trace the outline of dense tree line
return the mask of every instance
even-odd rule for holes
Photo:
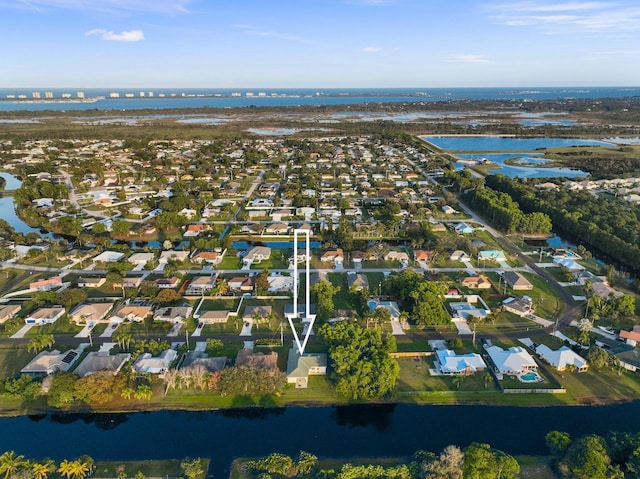
[[[492,224],[508,233],[512,233],[516,232],[528,234],[545,234],[550,232],[552,228],[552,224],[551,220],[547,214],[539,212],[534,212],[527,214],[521,210],[519,204],[512,199],[508,194],[497,191],[489,187],[471,190],[463,195],[470,205],[478,212],[487,218]]]
[[[345,463],[337,470],[318,463],[318,459],[315,455],[302,451],[296,460],[285,454],[273,453],[263,457],[246,461],[243,465],[245,469],[252,472],[252,477],[263,479],[282,477],[316,478],[321,479],[514,479],[519,477],[520,466],[515,458],[486,444],[473,443],[463,450],[453,445],[448,446],[438,455],[425,451],[417,451],[409,462],[393,465]]]
[[[563,189],[538,191],[531,181],[512,179],[499,174],[488,176],[485,181],[487,186],[507,194],[520,204],[524,211],[545,213],[550,217],[556,228],[574,237],[579,241],[606,254],[633,271],[639,271],[640,257],[640,209],[620,199],[593,195],[587,191],[571,192]]]
[[[383,334],[379,327],[370,329],[364,328],[353,322],[339,322],[333,326],[326,323],[319,328],[318,334],[329,347],[329,357],[332,369],[331,376],[335,383],[337,393],[349,399],[357,400],[378,399],[390,394],[394,390],[399,374],[400,368],[396,360],[390,357],[388,353],[397,351],[395,339],[391,334]]]
[[[574,439],[567,433],[558,431],[550,431],[545,438],[553,464],[564,479],[612,479],[635,478],[640,477],[640,434],[636,434],[613,432],[605,437],[593,434],[587,435]]]

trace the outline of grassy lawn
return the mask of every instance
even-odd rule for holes
[[[583,373],[573,372],[558,372],[554,370],[550,372],[567,390],[567,400],[573,403],[582,404],[595,404],[603,402],[620,401],[627,401],[631,398],[636,398],[640,396],[640,376],[635,373],[624,372],[620,375],[611,369],[607,368],[599,371],[591,370]]]
[[[8,347],[4,346],[0,348],[0,378],[13,377],[18,376],[20,371],[30,360],[34,358],[36,354],[33,352],[28,352],[26,347]]]
[[[400,375],[396,389],[397,393],[431,392],[438,391],[442,392],[451,391],[497,391],[493,382],[486,377],[484,372],[465,377],[461,376],[456,378],[447,376],[430,376],[429,369],[434,367],[432,358],[427,357],[418,359],[410,358],[400,358],[397,360],[400,365]]]
[[[284,269],[288,269],[288,262],[281,253],[273,252],[270,258],[266,260],[262,260],[261,262],[252,264],[251,267],[252,270],[261,270]]]
[[[528,292],[522,291],[512,292],[512,294],[520,296],[527,295],[533,299],[536,313],[540,317],[551,320],[556,318],[562,312],[563,304],[558,295],[558,292],[545,280],[539,276],[531,273],[522,273],[533,285],[534,289]]]
[[[225,255],[221,263],[215,267],[219,270],[224,270],[228,269],[231,270],[236,269],[240,269],[242,265],[241,259],[236,256],[237,251],[235,250],[229,249]]]

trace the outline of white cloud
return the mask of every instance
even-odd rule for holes
[[[622,31],[640,30],[640,7],[633,3],[626,4],[594,1],[588,2],[573,2],[540,4],[540,2],[520,2],[508,4],[499,4],[489,7],[498,23],[509,26],[529,26],[536,27],[545,33],[556,34],[604,34],[613,33],[618,34]]]
[[[482,55],[472,54],[450,54],[445,57],[445,61],[452,63],[492,63]]]
[[[144,34],[142,30],[137,30],[123,31],[119,33],[114,33],[114,32],[102,29],[95,29],[84,33],[88,36],[94,35],[98,35],[104,40],[110,41],[129,42],[136,42],[144,40]]]
[[[191,0],[73,0],[0,0],[0,7],[25,10],[42,11],[50,9],[58,9],[78,11],[92,11],[114,13],[155,13],[166,14],[187,13],[189,12],[187,7]]]
[[[378,52],[382,50],[382,48],[373,46],[364,47],[362,51],[366,53],[374,53]]]
[[[232,26],[239,30],[243,33],[250,36],[268,37],[288,41],[301,42],[305,43],[308,41],[303,38],[296,36],[288,34],[270,30],[266,30],[258,28],[252,25],[244,24],[236,24]]]

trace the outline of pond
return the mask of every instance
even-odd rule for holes
[[[545,160],[542,158],[536,158],[536,154],[519,154],[506,153],[502,154],[483,154],[482,157],[487,159],[495,166],[499,168],[494,168],[488,171],[492,174],[500,173],[508,177],[533,178],[558,177],[574,178],[586,176],[589,174],[579,170],[567,168],[541,167],[530,166],[510,165],[505,163],[506,160],[516,160],[521,158],[529,164],[531,164],[537,160]],[[467,154],[456,154],[457,157],[463,159],[477,159],[479,155]],[[464,168],[464,165],[458,163],[454,165],[457,170]]]

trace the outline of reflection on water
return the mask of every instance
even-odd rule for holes
[[[336,406],[331,414],[331,418],[340,426],[355,427],[361,427],[366,428],[370,427],[379,432],[383,432],[389,429],[392,421],[392,416],[395,410],[396,404],[384,404],[380,405]]]

